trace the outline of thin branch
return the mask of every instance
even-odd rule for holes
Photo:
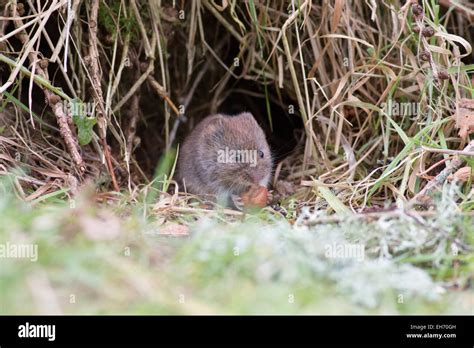
[[[450,163],[434,178],[417,194],[412,198],[411,202],[420,204],[425,206],[429,205],[432,201],[430,196],[436,188],[443,184],[449,176],[463,165],[464,159],[460,155],[464,153],[468,154],[474,150],[474,140],[472,140],[464,149],[459,155],[454,157]]]
[[[119,191],[120,189],[116,179],[110,153],[106,139],[107,121],[105,114],[104,100],[101,88],[101,73],[99,63],[99,58],[97,38],[99,0],[93,0],[91,10],[89,24],[89,63],[93,96],[97,109],[97,122],[99,130],[99,136],[101,140],[107,167],[112,180],[113,187],[115,191]]]

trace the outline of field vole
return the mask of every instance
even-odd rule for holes
[[[180,148],[177,167],[177,180],[182,191],[185,187],[187,192],[203,196],[209,195],[214,196],[221,202],[230,203],[229,199],[249,190],[251,187],[260,186],[266,187],[270,181],[272,169],[272,160],[270,150],[263,131],[250,113],[245,112],[235,116],[230,116],[219,114],[208,116],[197,125],[185,140]]]

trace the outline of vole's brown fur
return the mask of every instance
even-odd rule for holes
[[[180,189],[184,190],[183,185],[188,192],[199,195],[209,195],[214,196],[221,200],[228,200],[231,195],[239,195],[255,185],[267,186],[271,177],[272,161],[270,150],[263,131],[250,113],[245,112],[235,116],[228,116],[220,114],[209,116],[199,123],[188,136],[180,148],[177,167],[177,180],[180,184]],[[219,149],[225,151],[226,147],[230,150],[257,150],[256,165],[252,167],[249,163],[219,163],[218,158]]]

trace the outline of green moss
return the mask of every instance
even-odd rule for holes
[[[119,32],[126,35],[129,34],[132,40],[139,39],[139,30],[138,23],[130,8],[127,5],[127,17],[125,17],[123,7],[121,10],[121,1],[115,0],[107,3],[107,7],[103,5],[99,7],[98,17],[99,23],[109,34],[111,34],[113,39],[115,39],[117,34],[117,21],[119,26]],[[143,20],[146,22],[149,18],[147,11],[140,14]]]

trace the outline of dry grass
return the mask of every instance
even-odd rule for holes
[[[446,175],[438,179],[440,184],[465,164],[465,157],[451,151],[466,148],[472,128],[472,105],[463,108],[459,103],[473,98],[472,26],[469,19],[474,10],[466,1],[455,5],[446,0],[439,5],[423,0],[422,15],[413,15],[413,3],[322,1],[265,2],[249,0],[241,3],[233,1],[218,4],[205,0],[191,2],[81,1],[51,0],[38,7],[31,1],[21,3],[4,1],[0,60],[2,68],[2,120],[0,168],[4,174],[15,168],[24,168],[17,175],[17,193],[29,200],[63,189],[73,196],[78,186],[92,178],[100,192],[127,190],[132,202],[144,188],[168,189],[175,146],[196,122],[210,113],[231,108],[251,109],[270,135],[286,134],[275,141],[277,158],[274,185],[281,180],[295,183],[294,199],[300,204],[340,211],[362,212],[368,208],[409,201],[445,167]],[[93,108],[94,121],[88,122],[60,106],[71,100],[84,102],[87,107]],[[473,208],[472,176],[464,168],[464,196],[459,202],[462,211]],[[292,152],[277,152],[288,140],[298,145]],[[234,105],[236,95],[255,105]],[[427,203],[426,190],[417,197],[417,203]],[[187,200],[175,195],[175,202],[186,208]],[[449,166],[454,156],[459,156],[457,166]],[[288,121],[295,129],[285,129]],[[70,36],[63,34],[70,25]]]

